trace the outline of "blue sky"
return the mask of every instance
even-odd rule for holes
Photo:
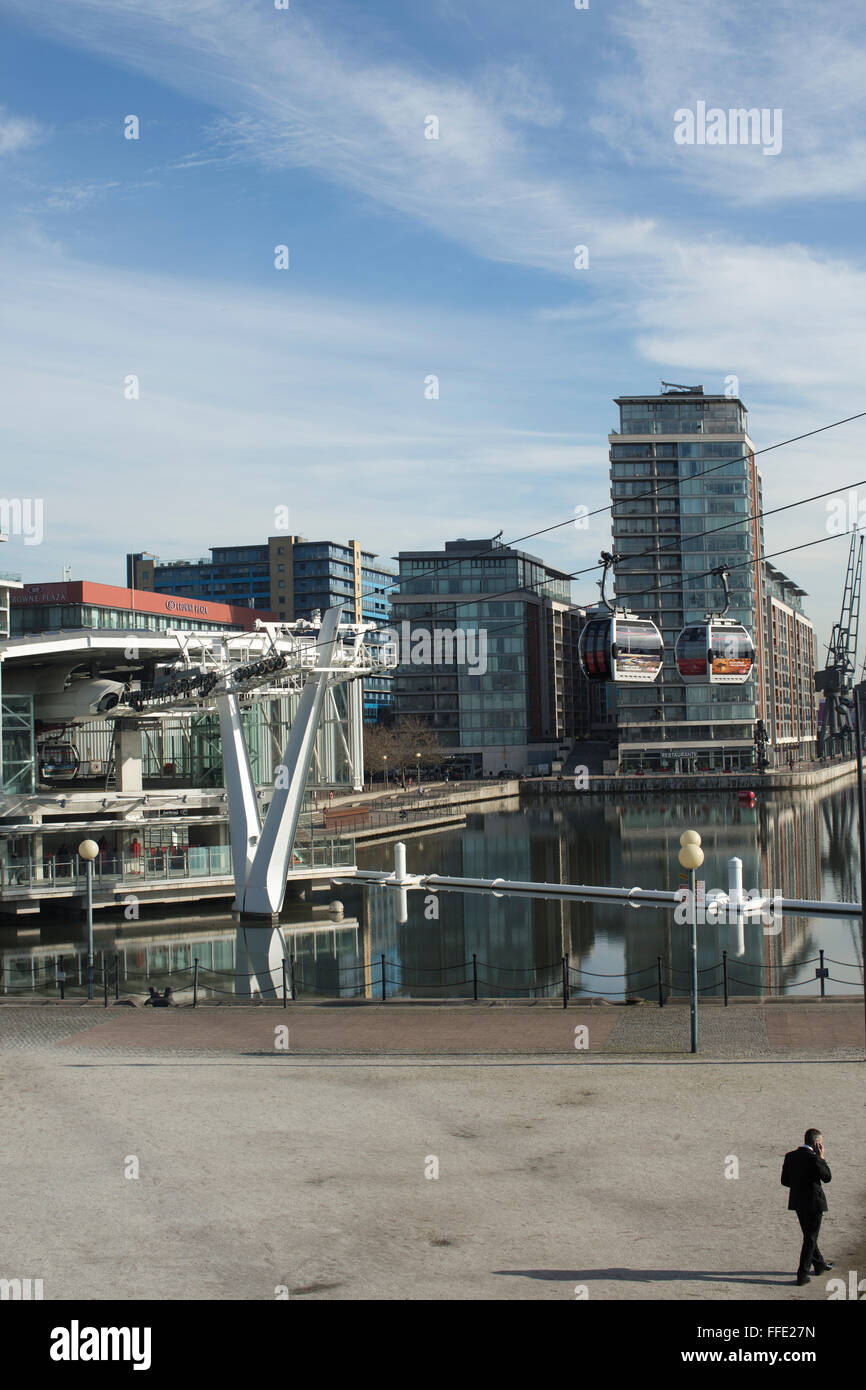
[[[607,434],[617,421],[612,396],[657,389],[661,378],[719,390],[735,374],[758,448],[866,408],[861,366],[866,286],[862,253],[866,20],[858,4],[644,3],[490,0],[347,4],[228,0],[67,0],[60,7],[0,0],[0,131],[3,415],[7,442],[5,496],[43,496],[46,534],[38,547],[11,538],[1,562],[32,580],[56,578],[67,563],[76,577],[123,583],[125,551],[147,549],[169,560],[273,533],[275,508],[289,505],[292,529],[308,537],[356,538],[382,555],[463,535],[516,537],[608,501]],[[768,456],[763,466],[767,508],[864,477],[864,421]],[[782,109],[783,149],[676,145],[673,112],[696,105]],[[844,539],[776,561],[809,591],[808,609],[824,638],[839,606]],[[593,563],[610,539],[604,517],[586,531],[567,527],[527,546],[569,572]],[[826,534],[827,508],[822,501],[765,523],[768,552]],[[274,246],[289,246],[290,270],[274,270]],[[579,601],[594,599],[593,575],[574,586]],[[589,269],[573,268],[576,244],[589,246]],[[124,117],[139,117],[140,139],[124,139]],[[138,376],[140,399],[124,399],[124,378]],[[424,381],[439,376],[439,400],[425,400]],[[439,119],[439,140],[424,139],[429,115]]]

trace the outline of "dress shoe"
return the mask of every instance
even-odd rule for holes
[[[796,1282],[798,1286],[802,1286],[809,1283],[811,1281],[809,1275],[797,1275]]]
[[[834,1267],[834,1262],[824,1262],[813,1267],[813,1273],[817,1275],[830,1270]]]

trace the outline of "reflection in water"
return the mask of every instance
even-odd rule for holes
[[[564,955],[569,959],[572,996],[656,997],[659,957],[668,992],[687,993],[689,928],[668,909],[447,893],[408,893],[408,922],[398,923],[394,892],[343,884],[329,895],[343,905],[292,903],[281,917],[299,995],[382,997],[382,956],[387,997],[473,997],[559,996]],[[570,797],[525,809],[470,816],[465,827],[408,839],[408,868],[413,873],[671,889],[684,882],[677,860],[680,834],[689,827],[701,832],[706,863],[700,872],[707,891],[727,889],[727,860],[740,857],[746,891],[826,901],[860,901],[856,788],[767,797],[750,808],[719,792],[662,797]],[[728,952],[729,993],[818,991],[815,969],[822,948],[830,971],[827,993],[859,993],[863,987],[859,919],[783,918],[779,932],[754,918],[741,925],[711,921],[698,927],[700,986],[707,995],[722,993],[721,954]],[[113,961],[117,958],[120,992],[146,992],[149,983],[189,988],[197,956],[203,997],[234,994],[235,927],[229,912],[215,913],[198,906],[164,913],[146,908],[136,923],[99,913],[95,919],[97,995],[101,995],[104,965],[113,991]],[[83,959],[84,922],[67,917],[27,919],[24,934],[13,925],[0,928],[1,991],[56,991],[55,972],[65,968],[67,992],[78,996],[86,986]],[[380,843],[358,851],[359,868],[388,868],[393,846]]]
[[[823,901],[860,901],[855,788],[764,798],[750,808],[728,794],[705,793],[667,797],[572,797],[528,810],[470,817],[464,830],[424,836],[408,845],[410,872],[650,888],[675,889],[686,881],[677,861],[681,831],[691,827],[701,832],[705,862],[700,874],[707,892],[727,889],[729,857],[742,859],[744,889],[753,893]],[[387,953],[389,979],[405,981],[404,994],[429,994],[446,968],[466,982],[455,993],[472,996],[472,955],[484,963],[478,995],[559,993],[562,955],[569,957],[573,994],[656,997],[659,956],[665,981],[676,994],[687,992],[689,925],[677,923],[670,911],[619,904],[559,903],[439,892],[439,921],[425,921],[423,895],[409,894],[409,923],[398,926],[387,890],[370,893],[372,954]],[[722,954],[728,952],[729,993],[818,991],[815,970],[822,947],[828,956],[827,993],[859,993],[863,987],[859,919],[783,918],[780,924],[707,922],[698,928],[700,987],[707,994],[722,994]],[[391,850],[379,845],[359,854],[359,868],[384,867]],[[540,988],[526,989],[536,975]]]

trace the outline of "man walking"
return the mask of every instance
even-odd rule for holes
[[[814,1128],[806,1130],[803,1145],[785,1155],[781,1176],[782,1185],[789,1188],[788,1209],[797,1213],[803,1235],[803,1239],[796,1279],[798,1287],[810,1282],[809,1267],[817,1274],[833,1269],[833,1263],[824,1260],[817,1243],[823,1214],[827,1209],[827,1201],[822,1184],[831,1182],[831,1171],[825,1159],[821,1132]]]

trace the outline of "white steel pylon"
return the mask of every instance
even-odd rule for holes
[[[217,696],[222,743],[236,893],[235,906],[242,916],[237,931],[236,993],[251,996],[276,997],[283,987],[283,963],[287,954],[277,919],[284,901],[288,873],[307,779],[312,762],[318,725],[334,661],[342,606],[326,611],[319,631],[316,663],[306,679],[275,780],[273,796],[263,826],[260,819],[254,783],[236,696],[228,693]]]

